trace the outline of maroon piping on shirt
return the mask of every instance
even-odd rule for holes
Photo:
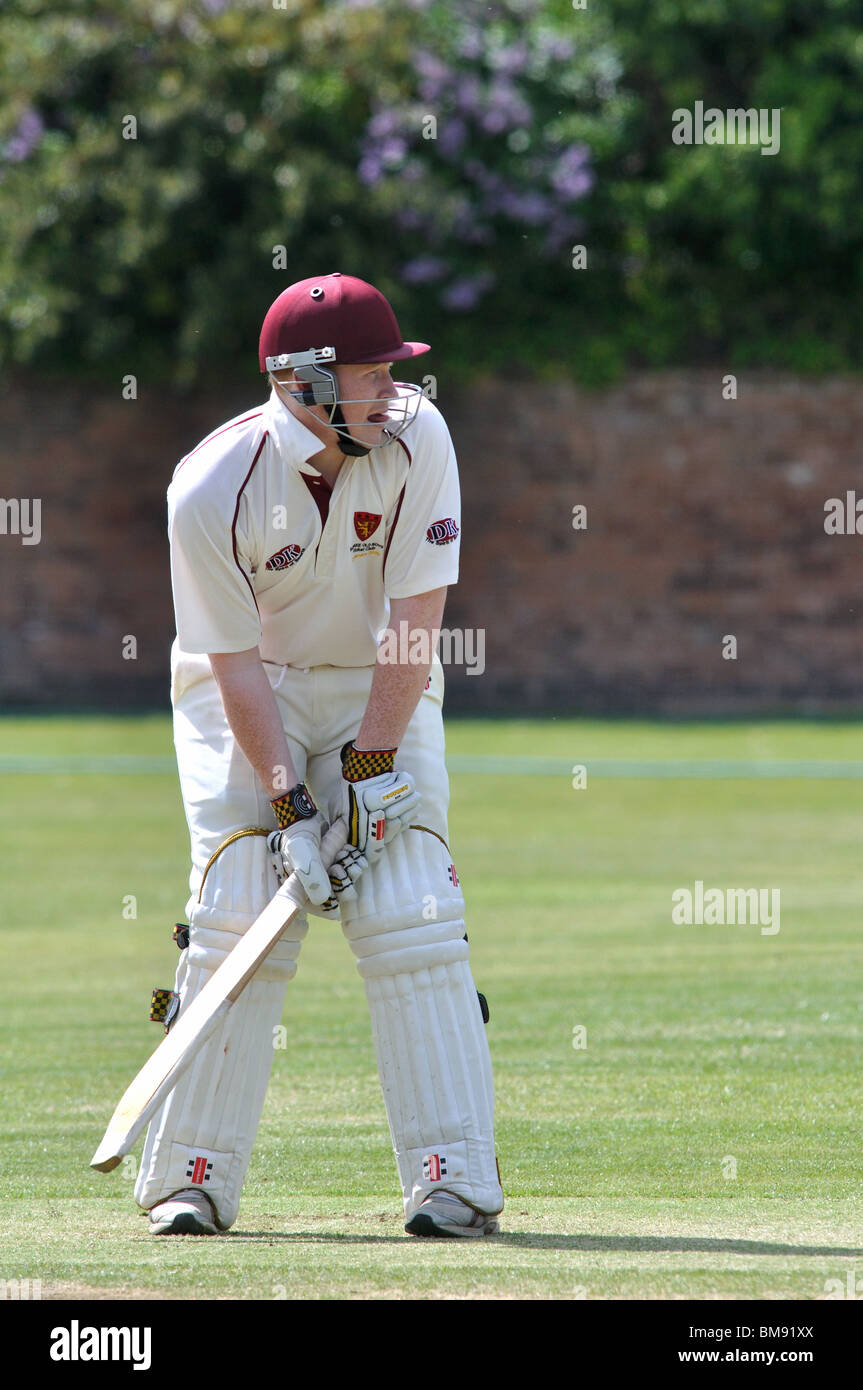
[[[251,415],[236,421],[216,431],[205,439],[183,459],[178,465],[177,471],[202,448],[207,444],[222,434],[230,429],[236,428],[252,419],[259,418],[263,412],[259,411]]]
[[[385,577],[386,562],[389,550],[399,518],[404,496],[407,479],[401,489],[398,500],[392,526],[386,544],[384,551],[382,565],[382,581]],[[397,441],[405,451],[407,457],[409,470],[412,463],[412,456],[407,446],[400,437]]]
[[[268,432],[265,431],[247,474],[238,492],[234,514],[231,528],[233,553],[236,565],[248,585],[256,606],[256,610],[260,613],[252,583],[240,564],[237,552],[236,526],[242,494],[253,472],[268,437]]]

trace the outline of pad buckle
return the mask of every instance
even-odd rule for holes
[[[152,992],[149,1017],[151,1021],[163,1024],[165,1033],[167,1034],[179,1010],[180,1002],[180,994],[172,990],[161,988],[155,988]]]

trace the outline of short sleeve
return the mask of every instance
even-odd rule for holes
[[[261,623],[249,573],[248,561],[244,564],[234,519],[221,513],[202,485],[180,496],[168,489],[168,526],[171,549],[171,572],[178,640],[181,650],[190,653],[214,653],[244,651],[257,646],[261,639]]]
[[[449,431],[441,414],[431,402],[424,401],[420,415],[406,442],[410,451],[411,460],[397,512],[391,528],[384,570],[384,588],[387,598],[404,598],[456,583],[458,578],[461,514],[457,461]]]

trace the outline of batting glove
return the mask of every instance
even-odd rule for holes
[[[340,901],[357,897],[353,884],[367,865],[365,858],[351,845],[346,845],[327,869],[321,858],[321,840],[327,825],[304,784],[299,784],[286,793],[270,802],[280,828],[268,835],[268,845],[272,853],[280,855],[285,878],[295,872],[309,900],[311,912],[332,919],[338,918]]]
[[[330,867],[329,876],[332,890],[339,904],[358,898],[354,884],[368,865],[368,860],[360,851],[351,845],[346,845]]]
[[[357,750],[352,741],[342,747],[341,754],[344,795],[342,813],[346,815],[348,830],[348,843],[358,849],[371,864],[383,850],[409,823],[421,801],[411,776],[394,771],[395,750]]]

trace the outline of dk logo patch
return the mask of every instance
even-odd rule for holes
[[[279,571],[291,567],[297,562],[304,552],[304,547],[294,544],[289,544],[268,559],[265,564],[266,569],[272,571]]]
[[[455,540],[459,534],[459,528],[454,518],[444,518],[432,523],[425,534],[428,542],[437,545],[445,545]]]

